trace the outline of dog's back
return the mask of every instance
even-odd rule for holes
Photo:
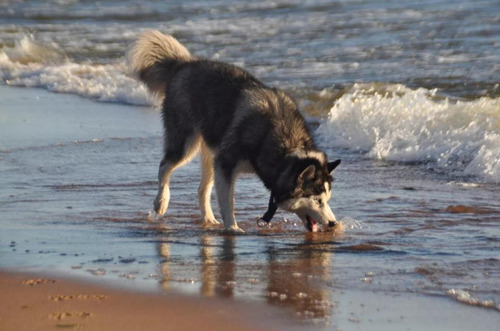
[[[147,86],[150,92],[161,98],[165,97],[167,90],[169,95],[173,94],[190,92],[198,100],[200,96],[208,103],[206,99],[221,98],[213,101],[221,103],[222,100],[226,101],[243,89],[263,85],[246,71],[230,64],[202,59],[192,56],[186,48],[170,35],[165,35],[158,31],[147,31],[142,33],[127,53],[129,68],[133,75]],[[171,89],[170,83],[175,79],[174,85]]]
[[[175,122],[175,127],[189,130],[191,126],[200,131],[206,144],[213,149],[219,147],[223,138],[228,139],[228,131],[238,131],[239,138],[234,140],[240,153],[247,159],[257,152],[258,145],[275,143],[273,155],[286,153],[298,149],[312,149],[314,145],[304,120],[298,111],[295,103],[290,97],[280,90],[269,88],[245,70],[230,64],[197,58],[191,55],[187,49],[171,36],[164,35],[157,31],[148,31],[140,36],[129,52],[129,66],[136,77],[144,83],[153,94],[165,99],[162,109],[166,129]],[[279,146],[282,150],[278,151]]]

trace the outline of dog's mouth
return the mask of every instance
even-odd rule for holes
[[[317,232],[319,228],[319,225],[317,221],[312,217],[308,215],[306,215],[306,229],[311,232]]]
[[[335,220],[336,221],[329,221],[326,228],[322,225],[314,218],[312,216],[306,215],[306,220],[305,225],[306,229],[310,232],[327,231],[333,230],[337,229],[340,223]]]

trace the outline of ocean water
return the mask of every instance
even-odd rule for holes
[[[450,301],[497,314],[500,309],[500,104],[500,3],[496,1],[413,1],[167,1],[5,0],[0,3],[0,140],[1,268],[50,269],[77,275],[120,280],[129,286],[158,288],[200,295],[262,301],[294,312],[298,319],[335,325],[336,297],[346,288],[364,293],[389,293],[393,295],[422,295],[438,302]],[[248,235],[235,237],[222,236],[219,229],[200,229],[196,196],[199,174],[198,160],[173,174],[171,207],[164,219],[154,223],[149,214],[155,193],[157,166],[161,157],[161,130],[157,108],[142,86],[128,76],[123,54],[132,40],[145,29],[156,29],[175,35],[193,54],[242,66],[268,84],[284,89],[295,97],[312,128],[318,144],[330,157],[344,160],[336,173],[331,206],[345,228],[343,234],[306,234],[294,215],[279,212],[270,230],[257,229],[254,219],[265,211],[268,194],[255,177],[242,177],[236,186],[237,218]]]
[[[367,153],[369,157],[390,161],[423,163],[460,177],[475,177],[472,181],[500,183],[499,99],[500,93],[500,43],[497,37],[500,30],[500,4],[496,1],[320,1],[264,1],[256,3],[243,1],[84,1],[34,1],[6,0],[0,6],[0,83],[13,86],[39,87],[55,92],[76,94],[97,101],[142,105],[152,104],[144,88],[128,76],[123,54],[134,37],[142,30],[153,28],[175,35],[196,55],[241,65],[269,84],[287,89],[304,105],[304,110],[326,121],[321,126],[322,137],[341,147]],[[399,118],[408,120],[396,128]]]

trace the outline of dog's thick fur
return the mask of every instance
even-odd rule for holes
[[[234,217],[234,185],[237,175],[242,172],[255,172],[265,185],[273,194],[275,200],[280,207],[296,213],[302,220],[308,230],[315,231],[317,223],[334,225],[336,220],[328,204],[332,179],[330,174],[340,161],[328,163],[325,154],[317,150],[305,121],[297,109],[296,103],[283,91],[268,87],[244,70],[232,65],[193,57],[186,48],[171,36],[155,31],[149,31],[141,34],[128,53],[128,62],[132,73],[147,86],[150,92],[163,99],[162,114],[165,131],[164,154],[159,170],[159,189],[154,205],[155,210],[160,216],[166,212],[170,198],[169,187],[170,176],[175,169],[187,163],[201,150],[202,177],[198,192],[203,222],[217,224],[210,205],[210,195],[214,180],[220,209],[225,229],[234,232],[241,232]]]

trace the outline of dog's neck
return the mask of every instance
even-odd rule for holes
[[[325,154],[315,149],[301,150],[296,149],[289,152],[275,153],[271,155],[268,154],[265,158],[261,157],[257,157],[251,162],[256,174],[257,174],[267,188],[271,191],[276,187],[278,181],[281,176],[291,164],[293,164],[299,160],[311,158],[318,159],[321,163],[326,162],[326,158]]]

